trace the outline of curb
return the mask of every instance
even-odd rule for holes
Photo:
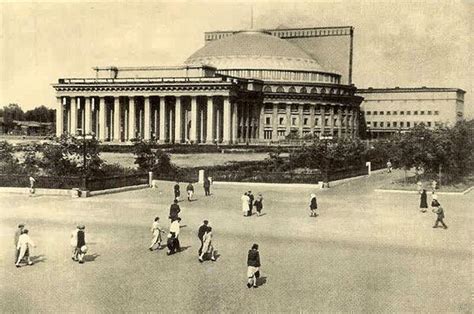
[[[128,191],[138,190],[142,189],[149,188],[149,185],[147,184],[143,184],[141,185],[129,186],[125,187],[115,188],[103,190],[93,191],[89,192],[90,196],[103,195],[111,194]]]
[[[71,196],[71,190],[69,189],[51,189],[35,188],[35,194],[33,195],[44,195],[63,196]],[[26,194],[30,194],[29,189],[30,188],[24,187],[25,188],[19,187],[0,187],[0,193],[7,193]]]
[[[420,192],[416,191],[398,190],[380,189],[376,189],[373,191],[377,192],[388,193],[396,193],[413,194],[417,194]],[[468,193],[472,190],[474,189],[474,186],[471,186],[471,187],[461,192],[437,192],[434,194],[441,195],[464,195]]]

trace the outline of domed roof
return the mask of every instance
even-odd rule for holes
[[[287,41],[261,31],[243,31],[218,40],[211,41],[202,48],[197,51],[186,60],[184,64],[200,64],[209,65],[215,67],[219,70],[242,69],[269,70],[285,70],[324,71],[322,67],[316,61],[300,48]]]

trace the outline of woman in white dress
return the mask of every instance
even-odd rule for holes
[[[204,234],[203,241],[203,246],[201,254],[199,257],[199,262],[203,262],[205,253],[206,254],[210,254],[211,258],[212,261],[216,261],[214,248],[212,244],[212,227],[208,227],[206,233]]]

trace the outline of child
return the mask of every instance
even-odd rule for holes
[[[161,233],[164,233],[159,223],[159,217],[155,217],[154,221],[151,228],[151,233],[152,231],[153,236],[152,240],[151,245],[149,248],[150,251],[153,251],[153,248],[156,243],[158,243],[157,250],[161,249],[161,245],[162,239]]]

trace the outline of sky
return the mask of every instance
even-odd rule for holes
[[[466,91],[465,110],[468,117],[474,117],[473,88],[472,36],[474,15],[474,1],[293,1],[177,1],[171,2],[153,1],[112,1],[86,2],[82,1],[18,2],[0,0],[0,106],[18,102],[24,110],[40,105],[55,106],[55,95],[51,84],[63,77],[94,77],[92,66],[110,66],[179,65],[195,51],[204,46],[204,31],[250,29],[252,7],[254,28],[274,28],[280,25],[291,27],[350,26],[355,27],[353,81],[357,87],[447,87],[460,88]]]

